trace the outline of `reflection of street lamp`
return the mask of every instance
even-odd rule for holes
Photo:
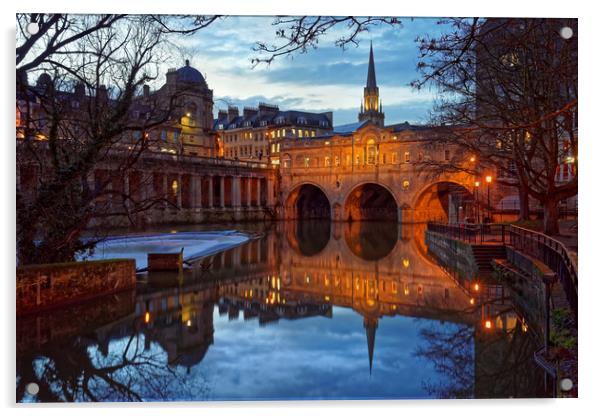
[[[479,181],[475,181],[474,186],[475,186],[475,190],[476,208],[476,222],[479,223],[480,223],[479,207],[479,195],[478,190],[479,192],[480,183]]]
[[[490,185],[492,181],[492,177],[491,175],[487,175],[485,179],[485,180],[487,184],[487,203],[489,211],[489,220],[491,223],[491,213],[490,194]]]

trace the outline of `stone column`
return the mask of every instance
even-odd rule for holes
[[[213,176],[208,176],[208,206],[209,208],[213,208]]]
[[[225,206],[225,178],[224,176],[220,176],[220,197],[219,206],[222,208],[226,207]]]
[[[261,178],[256,178],[257,190],[257,197],[256,202],[257,200],[256,206],[260,207],[261,205],[261,182],[262,184]]]
[[[241,192],[240,182],[241,180],[239,176],[234,176],[232,179],[232,203],[233,207],[238,208],[241,206],[241,199],[240,190]]]
[[[178,173],[177,178],[177,185],[176,203],[178,208],[181,209],[182,207],[182,191],[183,193],[182,187],[183,189],[182,182],[182,175]]]
[[[274,205],[274,193],[273,191],[274,185],[272,180],[266,177],[267,194],[266,198],[266,202],[269,207],[273,207]]]
[[[168,195],[167,191],[168,189],[168,182],[167,173],[163,173],[163,185],[161,195],[162,198],[166,199],[166,200],[163,204],[165,208],[168,208],[168,201],[167,203]]]
[[[252,202],[251,195],[251,182],[253,178],[249,177],[246,182],[247,184],[247,207],[251,207],[251,200]]]
[[[200,195],[201,193],[199,183],[199,177],[191,173],[190,177],[191,199],[191,207],[196,210],[196,209],[200,207],[201,202]]]

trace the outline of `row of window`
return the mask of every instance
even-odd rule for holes
[[[280,138],[296,138],[294,137],[303,138],[316,137],[316,130],[291,128],[293,129],[280,129],[274,130],[265,133],[265,136],[273,139]],[[238,142],[239,140],[247,140],[262,141],[263,137],[261,133],[245,132],[240,134],[229,134],[224,137],[224,142],[227,143]]]
[[[267,156],[268,152],[268,146],[260,147],[254,147],[249,145],[247,146],[243,146],[226,149],[223,155],[228,158],[243,157],[247,157],[254,156],[258,158],[262,157]]]

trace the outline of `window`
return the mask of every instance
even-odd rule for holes
[[[176,144],[179,140],[179,135],[180,137],[179,131],[178,133],[177,131],[173,133],[174,142],[176,142]]]
[[[403,189],[405,190],[409,189],[410,183],[408,180],[404,180],[403,183]]]
[[[331,162],[330,157],[325,157],[325,165],[326,167],[330,167],[331,166]]]
[[[446,149],[444,152],[444,155],[445,161],[449,161],[450,159],[450,151]]]
[[[405,163],[410,163],[410,152],[405,152],[404,155],[404,159]]]
[[[298,137],[301,138],[303,137],[303,133],[301,129],[299,129],[298,132]]]
[[[306,157],[304,163],[305,163],[305,167],[309,167],[310,165],[310,159]]]
[[[374,139],[373,141],[372,139],[368,141],[368,144],[366,149],[367,155],[367,163],[370,164],[375,164],[377,160],[377,150],[375,145],[374,144]]]
[[[311,133],[311,137],[315,137],[316,135],[316,134],[315,130],[312,130]]]
[[[340,166],[340,160],[338,156],[335,156],[335,166],[338,166],[336,167]]]
[[[387,163],[386,154],[387,153],[383,153],[382,156],[382,164],[386,164]]]
[[[162,141],[166,141],[167,139],[167,132],[165,130],[161,130],[160,135]]]

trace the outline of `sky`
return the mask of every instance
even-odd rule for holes
[[[178,40],[180,51],[174,50],[173,61],[165,64],[164,73],[171,66],[182,66],[185,59],[190,59],[190,64],[204,74],[209,86],[213,90],[215,103],[214,112],[230,104],[240,106],[256,106],[260,101],[279,105],[282,110],[290,109],[310,111],[334,111],[334,125],[356,122],[366,82],[370,43],[372,41],[374,49],[376,74],[387,125],[407,121],[414,123],[426,123],[434,95],[433,91],[414,91],[408,84],[417,77],[416,66],[418,54],[415,38],[419,35],[438,33],[441,29],[436,23],[437,19],[413,18],[402,18],[402,27],[379,25],[361,34],[358,48],[351,44],[345,51],[333,43],[341,34],[337,28],[320,41],[317,49],[312,49],[304,54],[296,54],[291,57],[278,57],[271,65],[262,64],[253,68],[250,60],[258,54],[252,49],[256,41],[272,43],[276,40],[272,17],[230,16],[214,23],[193,36]]]

